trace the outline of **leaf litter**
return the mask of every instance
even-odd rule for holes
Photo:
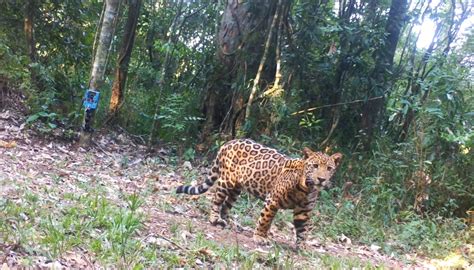
[[[25,116],[16,111],[2,111],[0,115],[0,143],[0,199],[20,204],[25,200],[25,196],[35,196],[37,201],[43,201],[42,207],[49,207],[52,212],[68,209],[67,194],[86,195],[89,190],[83,186],[100,187],[110,202],[121,207],[127,207],[126,195],[139,194],[144,203],[138,210],[145,215],[145,221],[138,234],[146,245],[154,245],[181,253],[190,252],[188,245],[200,233],[208,240],[222,246],[234,245],[246,250],[270,256],[271,250],[256,246],[252,240],[252,228],[240,224],[237,219],[232,220],[230,230],[212,226],[206,221],[206,207],[200,206],[197,197],[177,197],[173,195],[175,187],[184,182],[184,175],[195,169],[198,176],[204,168],[194,166],[188,161],[177,167],[171,164],[171,151],[165,147],[152,152],[148,151],[146,147],[137,143],[125,133],[110,131],[106,134],[96,134],[96,143],[89,149],[78,148],[74,144],[58,140],[48,140],[29,129],[24,128]],[[79,246],[74,246],[55,257],[26,250],[22,247],[22,243],[0,243],[0,261],[1,269],[17,269],[27,260],[29,264],[38,268],[66,269],[71,268],[111,268],[99,260],[94,253]],[[398,269],[405,268],[431,268],[426,262],[419,258],[412,259],[410,263],[380,253],[377,245],[368,246],[358,245],[345,236],[341,236],[340,242],[322,244],[316,239],[308,239],[307,251],[341,258],[346,257],[357,258],[372,265]],[[303,262],[308,259],[293,250],[293,229],[291,224],[283,223],[282,226],[272,226],[272,239],[305,268],[312,266]],[[205,247],[192,251],[199,255],[192,264],[198,267],[211,267],[220,257],[212,250]],[[193,224],[191,231],[182,231],[179,237],[179,243],[175,239],[173,229],[177,225]],[[21,212],[24,220],[36,218]],[[181,264],[189,263],[182,259]],[[0,219],[4,217],[0,212]]]

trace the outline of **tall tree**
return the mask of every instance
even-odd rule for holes
[[[120,0],[106,0],[105,5],[106,5],[97,46],[92,66],[91,77],[89,85],[89,89],[99,92],[99,90],[103,83],[110,45],[115,31],[116,24],[115,22],[118,16],[118,13]],[[80,145],[88,144],[90,141],[90,135],[92,132],[92,123],[95,109],[86,108],[84,118],[82,130],[80,138]]]
[[[282,7],[282,0],[279,0],[275,11],[273,17],[272,22],[269,28],[262,57],[261,58],[255,78],[253,82],[253,85],[251,89],[249,98],[247,104],[245,115],[245,121],[250,117],[251,110],[251,106],[255,98],[260,80],[267,57],[269,52],[270,46],[275,28],[277,26],[277,21],[279,21],[279,12]]]
[[[111,97],[109,107],[109,113],[112,115],[117,114],[116,113],[123,101],[124,95],[124,90],[126,82],[129,64],[134,43],[137,25],[140,12],[141,0],[128,0],[128,14],[127,21],[125,25],[124,34],[121,47],[120,49],[115,71],[115,77],[112,89]]]
[[[350,58],[355,55],[359,54],[360,52],[356,53],[353,49],[353,44],[351,44],[352,34],[342,30],[339,35],[339,45],[340,55],[336,63],[335,75],[333,81],[331,90],[328,94],[328,101],[332,104],[336,104],[340,102],[342,97],[342,90],[351,68]],[[356,0],[349,0],[347,1],[341,1],[339,7],[338,14],[340,21],[341,28],[349,28],[351,25],[351,18],[356,12]],[[326,137],[321,144],[323,146],[327,144],[332,136],[338,125],[341,117],[341,113],[340,108],[327,108],[325,114],[330,121],[329,131]]]
[[[36,6],[34,0],[28,0],[25,4],[25,8],[24,14],[25,12],[24,21],[24,30],[26,39],[28,54],[31,62],[35,62],[36,60],[36,51],[34,35],[34,14]]]
[[[26,45],[28,54],[30,61],[29,70],[30,72],[31,82],[39,91],[43,88],[40,83],[36,68],[35,69],[34,65],[37,61],[36,44],[34,32],[34,22],[35,10],[37,9],[37,5],[35,0],[27,0],[24,6],[24,30],[26,41]]]
[[[260,63],[265,50],[266,39],[270,34],[269,47],[273,50],[276,38],[272,38],[269,31],[277,31],[271,27],[278,5],[276,1],[261,0],[244,2],[235,0],[228,0],[221,22],[218,35],[218,46],[219,66],[215,71],[208,89],[204,107],[206,118],[202,134],[203,138],[207,138],[211,131],[218,127],[222,133],[229,133],[237,126],[241,126],[244,119],[242,112],[246,109],[245,94],[249,78],[257,77],[254,87],[251,103],[255,97],[257,87],[263,88],[261,84],[267,84],[274,80],[276,63],[272,60],[265,62],[268,57],[264,57],[265,68]],[[261,65],[261,72],[257,71]]]
[[[385,101],[384,96],[390,87],[388,83],[389,81],[389,74],[392,74],[393,61],[400,36],[401,30],[404,24],[408,5],[407,0],[392,0],[390,9],[386,23],[385,29],[386,37],[383,44],[375,54],[375,63],[371,78],[372,78],[367,95],[368,101],[364,104],[362,116],[361,127],[366,133],[366,142],[370,142],[374,128],[379,125],[380,115],[384,107]]]

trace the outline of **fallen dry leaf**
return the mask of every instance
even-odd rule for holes
[[[139,194],[144,203],[138,211],[145,212],[145,226],[140,230],[139,235],[151,235],[142,239],[146,245],[155,246],[161,250],[166,249],[181,255],[186,252],[193,252],[199,261],[192,260],[182,255],[176,266],[200,265],[204,269],[209,262],[219,266],[219,255],[207,248],[191,249],[189,244],[196,240],[195,233],[202,233],[209,240],[223,246],[236,245],[265,257],[273,251],[269,248],[257,247],[252,239],[254,226],[243,226],[239,215],[235,215],[229,230],[210,226],[205,213],[209,210],[198,201],[200,196],[174,196],[174,188],[185,180],[181,173],[189,170],[196,174],[207,174],[208,169],[196,162],[183,164],[177,172],[169,164],[170,150],[162,148],[157,153],[149,154],[147,148],[131,143],[130,138],[123,133],[117,141],[118,135],[112,131],[105,135],[98,135],[97,145],[89,149],[75,148],[70,144],[58,141],[46,142],[33,135],[28,135],[31,130],[18,127],[21,121],[10,121],[17,116],[4,114],[8,121],[5,125],[0,124],[0,197],[17,202],[25,198],[19,187],[37,196],[39,201],[43,202],[43,211],[55,211],[56,204],[67,209],[70,200],[64,200],[64,194],[74,194],[81,197],[87,194],[88,190],[97,186],[111,204],[120,207],[126,207],[125,199],[130,194]],[[343,235],[335,243],[316,238],[308,241],[307,250],[338,257],[356,257],[375,265],[385,265],[391,269],[402,269],[407,265],[397,259],[381,253],[379,245],[362,246],[358,243],[351,244],[351,239]],[[64,269],[106,269],[94,255],[78,247],[68,251],[57,261],[46,263],[47,259],[39,255],[26,254],[12,250],[5,256],[0,247],[0,270],[14,269],[22,259],[31,257],[32,265],[38,267]],[[276,222],[271,237],[277,243],[293,245],[294,240],[293,225],[289,222]],[[23,222],[34,222],[34,217],[21,213],[16,217]],[[294,253],[288,253],[297,263],[304,263],[305,259]],[[415,261],[415,267],[421,266],[419,257],[411,257],[411,261]],[[98,236],[102,232],[96,228],[90,236]],[[174,226],[178,229],[175,233],[170,229]],[[153,192],[142,192],[150,187]],[[212,193],[206,193],[205,197],[212,197]],[[14,151],[2,149],[15,147]],[[14,179],[14,181],[1,181],[5,179]],[[322,216],[317,211],[315,216]],[[192,182],[196,184],[202,180]]]
[[[215,252],[207,248],[203,248],[199,250],[198,253],[205,256],[208,259],[216,257],[216,256]]]
[[[0,140],[0,147],[7,148],[15,148],[17,145],[16,141],[12,141],[8,142],[3,140]]]

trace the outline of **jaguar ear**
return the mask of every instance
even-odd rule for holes
[[[332,155],[331,156],[331,157],[335,163],[337,167],[338,166],[339,166],[341,162],[343,155],[340,153],[336,153]]]
[[[309,157],[312,153],[314,153],[312,150],[307,147],[304,147],[302,151],[305,159]]]

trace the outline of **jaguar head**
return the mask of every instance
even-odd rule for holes
[[[330,156],[324,153],[320,152],[315,152],[308,148],[303,148],[304,160],[304,183],[301,184],[309,189],[320,188],[324,188],[329,187],[331,183],[331,179],[336,169],[339,165],[341,163],[342,155],[341,153],[336,153]]]

